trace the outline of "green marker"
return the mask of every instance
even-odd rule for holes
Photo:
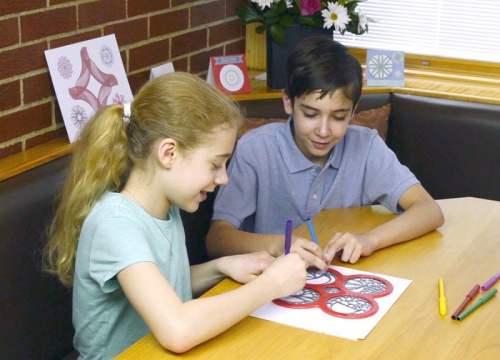
[[[489,300],[497,293],[497,289],[496,288],[491,290],[482,297],[474,304],[459,315],[457,316],[457,320],[461,321],[462,320],[478,308]]]

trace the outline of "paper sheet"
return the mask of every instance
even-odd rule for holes
[[[98,109],[109,104],[116,104],[131,103],[133,97],[125,71],[115,36],[115,34],[102,37],[65,46],[45,51],[45,55],[51,77],[70,142],[74,142],[82,129]]]
[[[318,300],[311,299],[311,303],[301,304],[302,308],[289,308],[272,302],[265,305],[250,315],[251,316],[291,326],[352,340],[364,339],[394,304],[411,283],[409,280],[337,266],[329,266],[333,271],[326,274],[340,274],[340,276],[332,278],[320,277],[316,274],[309,275],[306,287],[294,297],[284,299],[292,302],[301,300],[305,290],[313,288],[324,290]],[[330,314],[324,311],[329,308]],[[378,290],[385,292],[377,294]],[[351,303],[350,300],[356,300]]]

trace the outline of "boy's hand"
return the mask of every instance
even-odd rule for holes
[[[324,253],[320,246],[309,240],[294,236],[293,235],[292,240],[291,252],[297,252],[307,264],[308,267],[311,266],[315,267],[322,271],[326,270],[329,264],[333,258],[330,254]]]
[[[327,256],[332,258],[335,257],[336,253],[342,250],[341,260],[344,262],[348,262],[353,264],[357,262],[361,256],[367,256],[371,254],[375,251],[375,244],[368,236],[362,235],[356,235],[349,233],[336,233],[334,237],[329,242],[325,248],[325,257]]]

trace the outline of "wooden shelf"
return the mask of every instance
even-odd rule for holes
[[[56,159],[68,154],[72,152],[72,146],[66,137],[61,137],[16,154],[0,160],[0,181],[4,180],[19,174]]]

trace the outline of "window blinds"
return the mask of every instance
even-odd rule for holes
[[[344,36],[335,33],[334,38],[346,46],[373,49],[396,50],[414,54],[493,62],[500,62],[500,1],[496,0],[367,0],[358,6],[368,17],[377,21],[369,24],[369,32],[360,36],[356,36],[346,32]]]

